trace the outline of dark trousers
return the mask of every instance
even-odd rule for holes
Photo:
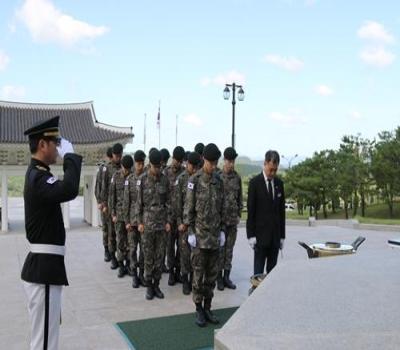
[[[256,245],[254,251],[254,274],[264,274],[265,263],[267,260],[266,266],[266,270],[267,274],[274,268],[277,263],[279,248],[272,245],[267,247]]]

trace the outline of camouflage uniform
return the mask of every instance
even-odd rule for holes
[[[178,226],[184,223],[184,205],[187,191],[188,183],[190,177],[189,172],[185,171],[178,176],[175,192],[176,221]],[[188,231],[184,232],[179,232],[180,263],[181,271],[183,275],[191,273],[192,271],[190,259],[191,250],[187,240],[188,236]]]
[[[226,241],[224,247],[221,248],[219,263],[220,270],[231,270],[232,266],[233,250],[236,241],[237,233],[237,226],[240,219],[243,206],[242,201],[242,184],[240,175],[235,171],[227,173],[221,171],[220,176],[223,182],[225,205],[224,203],[225,233]]]
[[[109,195],[111,180],[114,173],[120,169],[121,165],[110,162],[106,167],[102,178],[102,182],[100,196],[101,201],[108,209],[106,213],[108,230],[108,248],[111,253],[115,253],[116,249],[116,239],[115,226],[112,221],[110,208],[109,207]]]
[[[149,287],[153,284],[157,286],[161,278],[162,270],[162,259],[165,248],[166,234],[165,225],[171,222],[170,195],[168,179],[162,174],[156,177],[148,171],[140,177],[137,184],[138,188],[138,195],[135,212],[136,222],[144,225],[144,231],[141,237],[144,254],[144,265],[146,281]]]
[[[99,166],[96,177],[95,190],[95,197],[97,201],[98,205],[102,203],[101,198],[101,189],[104,173],[106,169],[107,164],[103,163],[102,162]],[[102,209],[101,211],[102,230],[103,234],[103,245],[105,248],[108,247],[108,224],[107,215],[103,213]]]
[[[189,228],[189,234],[194,231],[196,238],[196,247],[192,249],[191,258],[191,262],[194,274],[192,287],[193,291],[193,300],[196,304],[202,303],[203,299],[211,301],[218,272],[218,262],[220,243],[220,233],[223,228],[224,219],[223,214],[224,197],[222,180],[216,172],[211,175],[206,174],[202,168],[197,173],[190,177],[187,187],[187,193],[184,208],[184,222]]]
[[[129,173],[125,176],[123,171],[125,170],[121,169],[115,172],[111,180],[110,189],[109,202],[110,206],[111,216],[116,216],[117,220],[115,224],[116,233],[117,253],[117,262],[123,262],[124,260],[128,260],[128,240],[126,226],[125,222],[124,199],[124,189],[128,186],[128,182],[127,177]]]
[[[142,247],[140,234],[138,230],[138,224],[136,221],[135,211],[138,194],[138,184],[141,184],[139,179],[142,174],[138,175],[132,173],[127,177],[128,183],[126,187],[125,185],[124,196],[125,224],[131,224],[132,230],[128,234],[129,253],[131,266],[130,266],[132,270],[138,267],[142,270],[144,269],[144,262],[143,247]],[[140,248],[139,261],[137,256],[138,248]]]
[[[178,228],[175,216],[173,215],[171,226],[171,231],[167,235],[167,266],[170,272],[173,272],[175,268],[179,274],[180,269],[179,244],[179,237]],[[171,165],[164,168],[163,174],[167,177],[169,182],[170,196],[171,198],[175,198],[175,191],[177,183],[177,179],[179,175],[183,173],[185,169],[181,166],[177,167]],[[174,214],[176,213],[175,203],[173,203],[173,207],[172,209]],[[176,246],[176,252],[175,249],[175,244]]]

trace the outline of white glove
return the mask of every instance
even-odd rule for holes
[[[57,147],[57,149],[59,156],[63,159],[66,153],[74,153],[72,143],[67,140],[62,138],[60,146]]]
[[[226,240],[225,233],[222,231],[220,231],[220,235],[219,237],[220,243],[220,247],[223,247],[225,244]]]
[[[192,233],[188,235],[188,242],[191,247],[194,248],[196,247],[196,237],[194,233]]]
[[[284,246],[284,240],[286,239],[281,238],[280,241],[280,250],[283,250]]]
[[[248,239],[249,244],[252,249],[254,249],[257,242],[256,241],[256,237],[252,237]]]

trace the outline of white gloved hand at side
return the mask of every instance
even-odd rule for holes
[[[284,243],[285,239],[281,238],[280,241],[280,250],[283,250],[284,247]]]
[[[195,234],[193,233],[192,233],[188,235],[188,241],[189,245],[193,248],[195,248],[197,243]]]
[[[223,247],[225,244],[226,240],[225,233],[222,231],[220,231],[219,242],[220,240],[220,247]]]
[[[256,237],[252,237],[248,239],[249,244],[252,249],[254,249],[256,244]]]
[[[59,156],[63,159],[66,153],[74,153],[72,143],[67,140],[62,138],[60,146],[57,147],[57,149]]]

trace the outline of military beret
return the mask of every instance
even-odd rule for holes
[[[108,148],[107,149],[106,154],[108,158],[112,158],[113,149],[114,148],[110,147]]]
[[[173,158],[177,160],[178,161],[182,161],[184,159],[185,155],[185,151],[183,147],[179,146],[178,146],[174,148],[173,153]]]
[[[122,144],[118,143],[117,143],[113,145],[112,149],[112,153],[118,155],[122,154],[123,152],[123,148]]]
[[[190,151],[186,151],[185,154],[184,160],[187,161],[188,159],[189,154],[192,153]]]
[[[132,167],[134,163],[132,156],[128,155],[127,155],[123,156],[123,157],[121,161],[122,165],[125,169],[129,169],[132,168]]]
[[[161,155],[161,151],[159,151],[156,149],[152,151],[149,156],[150,163],[156,166],[159,166],[161,163],[162,156]]]
[[[228,160],[235,160],[238,155],[233,147],[227,147],[224,152],[224,158]]]
[[[204,146],[205,147],[203,143],[197,143],[195,146],[194,151],[201,155],[203,155],[204,150]]]
[[[213,143],[209,143],[211,144],[206,145],[204,149],[203,155],[206,160],[211,161],[215,161],[219,159],[221,155],[221,153],[217,146]]]
[[[144,162],[146,157],[146,154],[141,150],[137,150],[134,155],[134,158],[135,162]]]
[[[169,157],[170,159],[170,154],[168,150],[165,148],[164,148],[160,150],[161,156],[161,160],[164,162],[168,162]]]
[[[55,116],[55,117],[37,122],[31,127],[29,129],[25,130],[24,135],[26,135],[30,137],[30,138],[35,137],[41,136],[46,137],[58,137],[60,136],[59,129],[59,116]]]
[[[193,165],[196,166],[200,164],[201,159],[200,155],[196,152],[190,152],[190,154],[188,156],[188,162]]]

